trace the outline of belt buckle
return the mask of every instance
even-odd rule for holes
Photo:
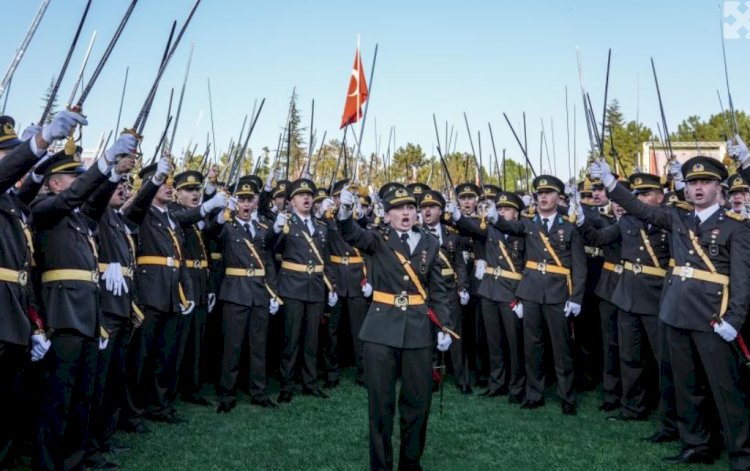
[[[313,264],[310,264],[306,266],[306,271],[308,275],[312,275],[314,272],[315,268]]]
[[[406,310],[407,306],[409,305],[409,301],[408,296],[405,291],[400,294],[401,295],[396,295],[394,299],[394,305],[397,307],[401,308],[402,310]]]
[[[632,268],[633,273],[637,275],[638,274],[642,273],[643,269],[643,267],[639,264],[634,264],[633,263]]]
[[[692,278],[694,274],[694,269],[693,267],[689,267],[683,266],[680,271],[680,276],[683,281],[687,278]]]
[[[540,271],[544,274],[546,274],[547,263],[543,261],[544,262],[539,262],[537,267],[538,271]]]
[[[250,268],[246,269],[246,275],[247,277],[251,277],[255,276],[255,269],[253,268]]]
[[[614,268],[614,272],[619,275],[623,273],[624,269],[623,265],[619,264],[616,264]]]
[[[174,267],[175,265],[175,259],[172,257],[167,257],[166,260],[167,267]]]
[[[99,279],[99,274],[98,270],[95,270],[91,271],[91,281],[94,283],[98,283]]]
[[[201,268],[201,261],[199,260],[193,260],[192,265],[193,263],[193,268],[197,269]]]
[[[345,256],[341,257],[341,263],[345,265],[348,265],[350,262],[350,260],[348,256]]]
[[[18,283],[20,286],[24,286],[27,284],[28,278],[28,273],[25,271],[19,271],[18,276]]]

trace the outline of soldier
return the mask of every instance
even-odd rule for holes
[[[438,261],[444,281],[449,291],[451,301],[449,307],[451,318],[451,323],[459,337],[462,332],[461,300],[468,302],[469,294],[468,270],[460,249],[462,242],[456,229],[441,223],[446,202],[442,195],[434,190],[425,190],[419,201],[424,230],[437,238],[440,243],[440,251],[438,255]],[[450,346],[451,363],[457,387],[462,394],[467,395],[472,393],[470,374],[468,367],[468,362],[464,354],[462,340],[458,340]]]
[[[750,288],[747,282],[750,272],[750,261],[746,256],[750,248],[750,231],[743,217],[721,209],[718,202],[719,182],[727,178],[727,170],[720,162],[709,157],[696,156],[682,164],[682,175],[686,183],[686,196],[696,206],[693,212],[683,212],[676,208],[648,206],[617,184],[606,162],[598,161],[592,164],[589,171],[592,176],[601,177],[613,200],[621,204],[630,214],[669,232],[675,265],[669,272],[669,284],[661,300],[659,316],[664,323],[674,378],[679,433],[684,448],[678,455],[664,459],[667,464],[712,463],[717,453],[712,448],[706,413],[709,407],[706,389],[710,388],[734,469],[748,469],[750,465],[750,416],[746,403],[746,396],[740,386],[740,364],[731,345],[744,323],[750,304]]]
[[[185,265],[187,261],[183,256],[184,226],[188,227],[212,211],[225,205],[224,193],[220,193],[180,220],[171,212],[168,206],[172,201],[174,188],[171,181],[167,179],[171,170],[171,164],[168,157],[162,157],[158,162],[143,168],[139,175],[144,184],[135,200],[143,199],[151,203],[147,210],[140,210],[144,205],[136,203],[126,209],[125,215],[130,219],[143,219],[138,232],[136,281],[138,288],[138,305],[144,315],[143,326],[135,331],[128,355],[127,414],[126,430],[142,433],[148,430],[143,422],[144,414],[151,420],[175,424],[184,422],[172,407],[174,399],[169,393],[177,380],[177,358],[179,347],[178,329],[181,321],[180,316],[190,315],[196,303],[186,295],[194,292],[190,286],[191,278],[187,275]]]
[[[41,275],[41,298],[46,329],[50,329],[49,376],[42,401],[35,450],[32,457],[34,469],[74,469],[81,466],[88,448],[88,433],[98,351],[107,348],[107,334],[101,326],[101,309],[99,297],[97,249],[93,237],[93,232],[119,180],[134,167],[135,137],[128,135],[119,138],[91,168],[85,171],[76,155],[70,156],[61,151],[46,162],[44,173],[49,192],[37,198],[31,206],[36,240],[36,265]],[[88,124],[83,117],[71,112],[64,112],[70,131],[76,123]],[[62,135],[43,131],[41,139],[48,143]],[[100,191],[91,199],[100,186],[109,186],[108,191]]]
[[[371,255],[373,267],[372,274],[373,300],[360,332],[360,338],[364,342],[363,355],[369,406],[370,466],[372,470],[393,470],[392,434],[394,415],[396,381],[401,378],[400,396],[398,401],[400,416],[400,438],[399,469],[420,469],[420,460],[424,450],[428,417],[431,400],[433,335],[434,329],[429,321],[431,311],[445,328],[452,327],[449,310],[451,297],[439,264],[439,241],[422,230],[414,230],[417,214],[415,197],[404,188],[397,188],[384,195],[383,203],[390,225],[365,231],[352,220],[352,208],[356,196],[346,188],[341,194],[341,206],[338,213],[343,237],[354,246]],[[452,339],[442,330],[436,333],[438,349],[443,352],[449,349]]]
[[[544,349],[543,326],[546,322],[551,340],[557,378],[557,392],[562,401],[561,408],[564,415],[572,415],[576,413],[573,364],[570,326],[567,320],[580,314],[586,278],[586,265],[582,239],[575,226],[558,212],[558,204],[565,185],[554,176],[540,175],[533,182],[537,200],[536,213],[533,218],[522,217],[519,221],[510,221],[498,217],[496,207],[490,206],[486,218],[502,232],[525,237],[526,262],[522,278],[515,293],[523,302],[524,347],[526,370],[526,395],[522,408],[533,409],[544,405],[544,393],[545,379],[543,364]]]
[[[187,227],[183,226],[184,235],[183,254],[186,263],[185,270],[192,288],[192,293],[186,293],[187,297],[195,302],[195,307],[191,315],[180,318],[178,333],[180,340],[176,365],[180,368],[179,387],[183,401],[198,405],[210,405],[210,402],[199,394],[202,384],[200,372],[200,363],[208,312],[213,309],[216,301],[215,294],[209,293],[208,286],[209,251],[203,233],[207,222],[201,218],[201,193],[203,177],[199,171],[187,170],[174,176],[174,187],[176,191],[177,201],[169,205],[170,211],[181,225],[183,220],[199,220]],[[174,384],[170,395],[175,395],[178,384]]]
[[[588,221],[588,217],[580,209],[576,223],[584,228],[584,238],[593,241],[594,245],[601,246],[617,242],[621,243],[620,275],[612,293],[612,301],[619,309],[618,327],[620,342],[620,368],[622,380],[622,412],[608,418],[617,421],[645,420],[648,415],[648,386],[659,382],[655,380],[648,380],[646,376],[648,358],[660,359],[663,346],[659,342],[658,312],[667,267],[670,256],[668,232],[645,222],[630,214],[624,214],[616,224],[597,230]],[[653,207],[662,206],[664,196],[659,176],[646,173],[634,173],[629,177],[630,187],[640,201]]]
[[[333,198],[322,200],[316,218],[326,224],[330,246],[330,260],[337,281],[336,292],[339,302],[331,308],[326,324],[327,332],[327,339],[325,351],[326,375],[325,389],[332,389],[339,385],[339,343],[338,338],[340,321],[344,312],[348,315],[355,356],[356,375],[355,382],[362,385],[364,381],[364,373],[362,361],[362,344],[358,337],[367,308],[366,297],[371,296],[372,288],[368,283],[364,258],[358,249],[353,247],[344,240],[338,228],[335,218],[327,219],[327,212],[337,206],[342,189],[350,182],[347,178],[336,182],[333,187]]]
[[[278,236],[275,249],[282,257],[278,287],[284,306],[284,348],[281,361],[281,391],[278,398],[279,403],[291,402],[293,395],[293,378],[300,345],[303,349],[301,370],[304,394],[324,399],[329,396],[319,388],[317,381],[317,369],[318,331],[328,289],[328,306],[335,306],[338,300],[335,290],[335,276],[330,263],[330,241],[326,225],[312,217],[311,211],[315,184],[304,177],[293,182],[288,187],[288,196],[292,209],[292,215],[279,211],[272,229]]]
[[[20,401],[20,383],[30,344],[32,348],[31,361],[39,361],[49,349],[51,343],[45,337],[42,323],[33,305],[33,294],[29,274],[32,266],[33,246],[32,236],[28,226],[30,212],[25,203],[13,189],[16,182],[34,165],[43,162],[38,158],[45,155],[49,144],[38,133],[39,127],[30,127],[28,131],[31,136],[23,142],[17,138],[14,128],[15,122],[10,116],[0,116],[0,222],[0,287],[0,305],[4,306],[3,314],[0,318],[0,415],[4,418],[0,426],[0,469],[4,469],[12,464],[12,441],[18,434],[15,425],[20,419],[19,409]],[[55,117],[47,130],[48,135],[51,129],[55,130],[52,137],[63,137],[75,122],[68,120],[64,113]]]
[[[742,177],[741,175],[736,174],[730,177],[729,198],[729,202],[731,205],[731,209],[736,213],[741,214],[747,212],[747,206],[750,201],[750,187]]]
[[[278,313],[280,301],[276,294],[276,274],[270,245],[275,235],[270,227],[257,219],[257,184],[251,176],[239,178],[229,207],[234,217],[224,222],[225,213],[218,214],[219,222],[223,222],[218,237],[223,248],[223,258],[226,262],[225,274],[220,291],[220,299],[223,303],[223,319],[224,345],[220,381],[218,389],[219,399],[218,413],[228,412],[236,406],[236,386],[243,346],[247,347],[249,354],[249,372],[251,403],[266,408],[278,408],[277,404],[267,397],[266,350],[269,316]]]
[[[480,298],[480,306],[485,328],[490,362],[488,388],[479,395],[486,397],[495,397],[509,394],[509,403],[518,404],[523,402],[526,376],[524,364],[523,343],[523,303],[519,301],[515,294],[522,275],[525,250],[523,237],[512,235],[505,235],[488,222],[483,229],[479,220],[461,217],[455,222],[462,234],[468,235],[483,245],[485,256],[484,263],[479,265],[477,276],[480,280],[478,291]],[[496,208],[504,219],[517,222],[525,206],[520,197],[512,193],[500,191],[497,196]],[[455,213],[455,208],[449,206],[450,212]],[[506,360],[505,351],[510,355]]]

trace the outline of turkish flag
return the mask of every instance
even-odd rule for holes
[[[353,68],[348,89],[345,105],[340,128],[344,128],[346,126],[357,122],[362,116],[362,106],[368,98],[368,89],[364,73],[359,49],[357,49]]]

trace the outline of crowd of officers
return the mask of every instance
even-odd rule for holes
[[[746,217],[750,199],[750,155],[739,135],[731,149],[739,164],[733,176],[719,160],[700,156],[670,164],[668,183],[644,171],[619,179],[602,160],[591,164],[587,178],[573,185],[547,174],[534,178],[532,195],[466,182],[444,194],[423,184],[388,183],[373,193],[342,179],[326,190],[305,177],[290,182],[273,173],[264,180],[251,174],[228,184],[219,181],[220,170],[175,172],[169,155],[136,169],[137,137],[125,133],[87,169],[71,145],[52,153],[51,146],[88,122],[83,116],[63,110],[46,127],[31,126],[18,138],[12,117],[0,116],[0,429],[0,470],[29,453],[33,469],[112,468],[111,455],[128,450],[112,440],[116,429],[148,434],[148,422],[184,423],[174,406],[176,399],[210,407],[204,385],[215,387],[218,414],[235,409],[239,390],[247,392],[252,405],[273,410],[300,393],[323,399],[339,384],[342,366],[355,366],[355,382],[368,390],[371,469],[393,469],[392,438],[398,380],[400,425],[399,469],[420,469],[432,393],[444,380],[440,367],[447,357],[454,383],[462,394],[501,398],[526,410],[545,406],[545,388],[554,382],[563,415],[576,415],[576,393],[600,387],[607,421],[641,421],[655,413],[659,426],[648,442],[682,441],[681,451],[665,463],[712,463],[726,448],[734,469],[750,469],[750,431],[743,364],[750,360],[742,334],[750,303],[750,230]],[[281,389],[275,400],[268,395],[269,378],[277,377]]]

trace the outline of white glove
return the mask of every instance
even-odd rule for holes
[[[268,192],[272,191],[273,188],[272,185],[273,180],[274,176],[274,172],[269,172],[269,173],[264,183],[264,190]]]
[[[609,166],[604,159],[596,159],[591,164],[589,168],[589,175],[592,180],[600,179],[605,188],[609,188],[615,182],[615,178],[611,171]]]
[[[380,204],[376,204],[373,211],[376,217],[383,219],[385,214],[383,206]]]
[[[734,341],[738,334],[736,330],[732,325],[727,322],[716,322],[713,326],[714,332],[721,336],[725,341],[730,342]]]
[[[216,302],[216,294],[214,293],[208,293],[208,311],[210,314],[213,310],[215,306]]]
[[[99,351],[102,351],[106,349],[108,344],[108,338],[100,337],[98,339],[98,347]]]
[[[451,336],[443,332],[437,332],[437,349],[442,352],[448,351],[452,342]]]
[[[137,151],[137,145],[138,143],[136,137],[129,133],[121,134],[111,147],[106,150],[104,156],[107,162],[111,164],[115,162],[118,156],[135,154]]]
[[[31,361],[34,362],[41,360],[45,355],[49,349],[51,345],[51,343],[42,332],[39,334],[35,334],[31,336]]]
[[[355,198],[354,194],[350,191],[348,187],[342,189],[340,195],[340,199],[341,205],[349,206],[353,206],[354,202],[355,202]]]
[[[316,217],[320,218],[329,210],[334,207],[334,201],[330,198],[325,198],[322,202],[317,212],[316,213]]]
[[[730,140],[727,144],[730,155],[731,155],[738,159],[740,163],[745,164],[750,156],[750,152],[747,146],[738,133],[734,137],[736,145],[731,142]]]
[[[485,215],[487,219],[488,220],[493,224],[497,222],[499,215],[495,204],[491,203],[490,203],[487,208]]]
[[[579,227],[583,225],[585,219],[585,215],[583,211],[582,205],[577,201],[572,201],[568,209],[568,216],[571,217],[575,216],[576,225]]]
[[[475,271],[474,275],[478,280],[482,280],[484,275],[486,271],[486,261],[480,259],[476,261],[475,266]]]
[[[518,319],[523,319],[524,314],[523,303],[519,301],[518,300],[512,308],[513,313],[514,312]]]
[[[362,286],[362,292],[364,297],[368,298],[372,295],[373,289],[372,285],[368,282]]]
[[[207,201],[206,201],[201,205],[201,209],[204,214],[211,213],[213,210],[223,208],[227,205],[227,194],[223,192],[219,192]]]
[[[59,112],[58,112],[50,123],[43,127],[42,132],[42,137],[45,142],[50,143],[54,142],[56,140],[64,138],[70,135],[74,128],[79,124],[83,126],[88,124],[87,120],[81,115],[71,111],[64,110]]]
[[[121,296],[123,292],[127,294],[129,291],[126,280],[122,274],[121,265],[118,263],[110,263],[105,271],[102,275],[102,279],[105,280],[105,289],[115,296]]]
[[[159,159],[157,163],[157,168],[153,178],[154,184],[160,185],[164,182],[171,169],[171,163],[168,157],[164,156]]]
[[[564,310],[565,317],[569,317],[571,316],[576,317],[580,314],[581,310],[581,305],[573,302],[571,301],[567,301],[565,305]]]
[[[181,305],[180,307],[181,315],[185,316],[191,314],[195,307],[195,305],[194,301],[188,301],[188,305],[186,307]]]
[[[338,298],[337,293],[332,291],[333,292],[329,292],[328,299],[328,305],[329,307],[333,307],[337,304],[338,300]]]
[[[672,178],[676,182],[680,182],[684,180],[684,178],[681,169],[682,165],[679,161],[675,159],[669,163],[669,167],[668,171]]]
[[[280,212],[277,216],[274,224],[273,229],[276,234],[279,234],[282,230],[283,227],[287,224],[289,217],[286,213]]]
[[[278,311],[280,306],[278,302],[275,298],[271,298],[269,301],[269,311],[270,315],[275,315]]]
[[[29,140],[34,137],[43,130],[41,126],[32,124],[25,128],[21,135],[20,140],[24,141],[24,142]]]
[[[445,204],[447,205],[446,206],[445,211],[450,214],[453,220],[457,221],[461,218],[461,214],[458,208],[454,202],[450,201]]]
[[[227,208],[231,211],[235,211],[237,210],[237,206],[238,198],[235,196],[233,196],[228,199],[227,206]]]
[[[464,306],[468,304],[470,297],[469,293],[465,290],[461,290],[459,293],[459,299],[460,305]]]
[[[525,206],[527,207],[531,205],[533,201],[533,198],[529,195],[523,195],[522,198],[524,205]]]

